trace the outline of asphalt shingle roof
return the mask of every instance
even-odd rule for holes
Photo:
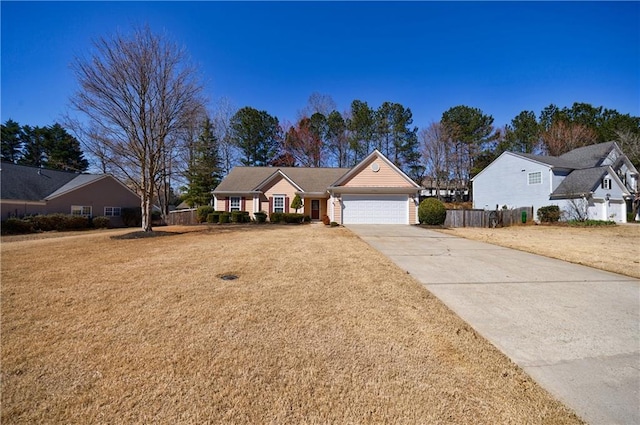
[[[540,162],[549,165],[553,167],[570,169],[574,169],[581,168],[577,163],[561,157],[538,155],[524,153],[520,153],[512,152],[514,154],[522,157]]]
[[[577,196],[581,196],[594,190],[602,178],[609,168],[608,166],[601,166],[603,167],[598,167],[576,170],[572,171],[561,183],[551,195],[551,198],[572,198]]]
[[[599,166],[604,158],[610,153],[616,142],[608,142],[577,148],[562,155],[558,158],[572,162],[578,165],[578,168],[590,168]]]
[[[316,168],[294,167],[234,167],[228,175],[213,192],[249,192],[257,189],[258,186],[279,170],[287,176],[305,192],[325,192],[329,186],[350,170],[347,168]]]
[[[34,167],[14,164],[3,161],[0,165],[0,195],[2,199],[10,199],[36,201],[42,201],[62,187],[68,184],[73,180],[80,176],[87,176],[78,173],[45,169]]]

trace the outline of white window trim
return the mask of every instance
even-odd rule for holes
[[[280,212],[283,213],[286,211],[285,203],[286,197],[285,195],[274,195],[273,198],[273,204],[272,208],[274,213],[276,212]],[[282,202],[282,211],[277,211],[276,208],[276,200],[280,200],[281,198]]]
[[[531,185],[542,184],[542,173],[541,171],[538,171],[534,172],[529,172],[527,176],[528,185]],[[532,181],[532,177],[534,177],[537,176],[536,181]]]
[[[104,216],[111,217],[116,217],[121,216],[121,207],[116,207],[106,206],[108,207],[104,207]],[[109,209],[111,210],[111,214],[110,214],[106,211]]]
[[[71,215],[86,216],[92,216],[92,207],[88,206],[72,205],[71,208]],[[88,213],[87,214],[86,209],[88,209]]]
[[[241,209],[241,197],[230,197],[229,200],[229,212],[236,211],[240,211]],[[234,200],[237,201],[237,206],[234,206]]]
[[[612,186],[612,179],[609,177],[605,177],[602,181],[602,188],[606,190],[611,190]]]

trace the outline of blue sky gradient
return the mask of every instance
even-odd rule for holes
[[[561,107],[584,102],[640,117],[640,2],[626,2],[308,2],[1,2],[1,121],[11,118],[22,124],[49,125],[61,119],[77,86],[70,65],[76,56],[86,56],[91,50],[92,40],[148,24],[154,32],[164,32],[185,48],[200,71],[212,109],[217,99],[227,97],[235,107],[251,106],[268,112],[281,120],[294,121],[313,91],[332,96],[342,112],[357,98],[376,108],[384,101],[399,102],[413,111],[415,126],[424,127],[440,119],[444,111],[459,104],[476,107],[495,118],[495,126],[503,126],[525,109],[538,113],[551,102]]]

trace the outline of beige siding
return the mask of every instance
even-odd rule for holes
[[[417,210],[416,202],[413,197],[409,197],[409,224],[416,224],[418,223]]]
[[[359,173],[355,175],[349,180],[343,184],[343,186],[350,187],[414,187],[411,183],[404,178],[384,161],[374,156],[370,161],[366,163]],[[375,163],[380,167],[378,171],[374,172],[371,166]]]
[[[269,208],[269,204],[268,200],[275,195],[284,195],[289,198],[289,208],[291,203],[291,202],[295,196],[296,188],[284,178],[281,177],[276,179],[271,185],[264,188],[263,192],[266,198],[261,204],[261,209],[269,214],[272,212]]]
[[[339,199],[333,198],[331,198],[331,199],[333,206],[334,214],[332,218],[330,215],[330,220],[342,224],[342,205]]]

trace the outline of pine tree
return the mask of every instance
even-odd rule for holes
[[[213,126],[210,119],[206,118],[203,123],[200,135],[190,146],[190,156],[187,174],[188,183],[185,200],[191,207],[196,206],[209,205],[212,199],[212,191],[220,183],[221,177],[221,161],[218,149],[218,143],[213,131]]]
[[[17,162],[20,158],[22,154],[22,142],[23,138],[21,126],[14,120],[10,119],[6,121],[6,123],[1,125],[1,156],[3,161]]]

